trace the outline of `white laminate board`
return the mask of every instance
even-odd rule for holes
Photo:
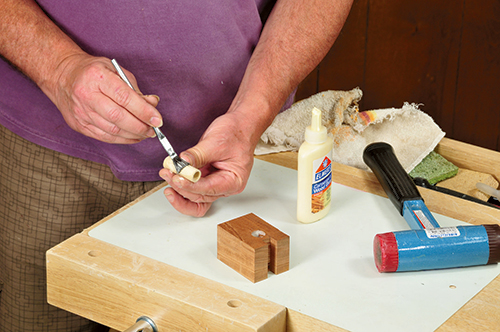
[[[296,171],[255,159],[255,165],[245,191],[239,195],[218,200],[204,218],[193,218],[179,214],[168,203],[160,190],[90,231],[90,236],[165,263],[267,299],[297,311],[351,331],[432,331],[437,328],[500,273],[500,267],[496,265],[457,269],[382,274],[377,271],[373,260],[372,245],[374,234],[408,229],[407,224],[388,199],[337,184],[332,187],[332,208],[328,216],[314,224],[302,224],[296,221]],[[279,275],[270,274],[266,280],[253,284],[217,259],[216,230],[218,224],[252,212],[290,236],[290,270]],[[434,214],[441,226],[459,225],[464,223],[444,216]]]

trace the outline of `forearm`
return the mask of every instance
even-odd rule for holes
[[[180,155],[196,167],[203,168],[204,176],[195,185],[164,169],[159,173],[170,185],[165,191],[165,195],[175,209],[183,213],[195,216],[203,216],[216,199],[239,193],[244,190],[252,168],[254,149],[263,131],[269,126],[289,95],[323,58],[328,51],[338,35],[350,9],[353,0],[279,0],[268,19],[255,50],[248,65],[237,93],[227,113],[214,121],[205,132],[199,143]]]
[[[58,79],[59,65],[67,58],[75,54],[80,54],[84,52],[48,18],[35,1],[27,0],[1,0],[0,5],[0,54],[30,78],[47,94],[51,94]]]
[[[234,102],[230,110],[235,112],[242,111],[248,122],[253,124],[251,142],[256,145],[261,133],[269,126],[289,95],[308,74],[315,68],[328,52],[336,39],[346,19],[352,4],[352,0],[283,0],[277,2],[264,28],[259,42],[253,54]],[[249,99],[257,108],[253,110],[237,107],[244,103],[250,103]]]

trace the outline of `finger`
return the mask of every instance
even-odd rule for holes
[[[105,142],[123,144],[133,144],[141,141],[143,137],[138,138],[137,135],[127,135],[117,136],[119,129],[117,126],[107,121],[94,111],[87,106],[84,106],[79,103],[75,103],[74,112],[69,116],[63,113],[63,116],[68,124],[72,129],[85,135]]]
[[[195,167],[202,169],[206,169],[210,166],[211,170],[208,175],[204,176],[196,183],[192,183],[174,178],[172,184],[178,191],[183,190],[190,191],[197,194],[203,194],[209,196],[213,196],[226,197],[235,194],[240,193],[244,188],[245,181],[239,174],[243,174],[241,170],[239,173],[234,169],[229,168],[227,164],[223,161],[214,161],[211,166],[212,161],[205,157],[200,152],[195,158],[191,153],[197,149],[195,148],[189,149],[187,153],[182,153],[182,158],[191,163]]]
[[[217,191],[216,187],[220,188],[226,185],[225,181],[220,179],[220,177],[215,175],[210,175],[201,179],[195,184],[176,175],[168,182],[170,184],[171,188],[184,198],[194,203],[212,203],[221,198],[227,197],[241,192],[243,188],[235,190],[231,185],[231,190],[221,191]],[[211,184],[217,181],[221,181],[219,186]]]
[[[174,175],[169,183],[174,190],[182,196],[190,201],[198,203],[205,202],[211,203],[215,201],[220,198],[228,196],[224,194],[225,193],[220,194],[214,191],[205,191],[202,189],[206,186],[201,186],[201,190],[199,185],[191,183],[191,182],[178,175]],[[204,181],[210,181],[210,179],[205,178]],[[210,187],[210,185],[207,186]]]
[[[194,167],[198,168],[199,169],[208,165],[211,161],[206,154],[204,148],[199,146],[202,145],[203,141],[201,141],[195,146],[185,151],[180,154],[180,157],[189,163]]]
[[[100,91],[133,115],[138,119],[149,126],[158,127],[162,127],[162,119],[160,113],[152,105],[145,101],[141,95],[133,90],[115,73],[113,77],[110,78],[108,84],[100,85]]]
[[[173,180],[171,179],[177,174],[175,174],[170,170],[167,168],[162,168],[159,173],[160,177],[162,178],[169,183]],[[201,173],[201,178],[205,177],[210,174],[214,170],[210,168],[212,167],[206,166],[199,169]]]
[[[152,94],[148,95],[144,95],[138,86],[137,82],[134,75],[127,70],[122,68],[123,71],[127,78],[130,82],[134,90],[145,100],[154,107],[156,108],[160,100],[160,97],[156,95]]]
[[[154,107],[157,107],[160,100],[160,97],[156,95],[143,95],[142,97],[150,104]]]
[[[133,144],[137,143],[141,141],[140,139],[129,139],[116,136],[105,132],[99,128],[91,124],[87,124],[87,125],[79,127],[79,132],[86,136],[94,138],[104,142],[115,144]]]
[[[176,192],[170,187],[164,190],[164,194],[167,199],[174,208],[178,211],[183,214],[192,216],[196,217],[200,217],[204,216],[211,206],[211,203],[196,203],[188,200],[183,197]]]
[[[122,68],[122,69],[127,77],[127,78],[130,77],[130,80],[129,80],[133,87],[133,90],[139,94],[143,99],[154,107],[156,108],[161,98],[157,95],[152,94],[148,95],[144,95],[139,88],[135,79],[134,75]]]
[[[122,138],[131,139],[142,139],[155,136],[154,130],[149,126],[135,117],[135,116],[109,98],[105,96],[97,94],[91,101],[89,105],[93,112],[90,113],[93,123],[104,131],[112,135],[118,136]]]
[[[196,203],[212,203],[218,199],[223,197],[227,197],[228,195],[214,193],[212,192],[204,192],[197,189],[198,186],[194,184],[180,176],[176,174],[165,168],[159,171],[159,175],[179,194],[186,199]],[[203,178],[199,181],[207,181],[207,178]]]

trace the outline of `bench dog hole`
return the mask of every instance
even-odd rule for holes
[[[88,255],[92,257],[97,257],[101,255],[101,252],[97,250],[92,250],[88,252]]]
[[[242,304],[243,303],[239,300],[234,299],[236,300],[231,300],[227,302],[227,305],[232,308],[237,308],[241,306]]]

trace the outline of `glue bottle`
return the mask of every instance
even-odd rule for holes
[[[297,207],[297,220],[303,223],[312,223],[322,218],[329,212],[331,203],[332,163],[332,156],[333,142],[332,138],[327,135],[327,131],[321,122],[321,110],[313,107],[311,126],[307,127],[305,133],[305,142],[301,145],[298,155],[298,184]]]

